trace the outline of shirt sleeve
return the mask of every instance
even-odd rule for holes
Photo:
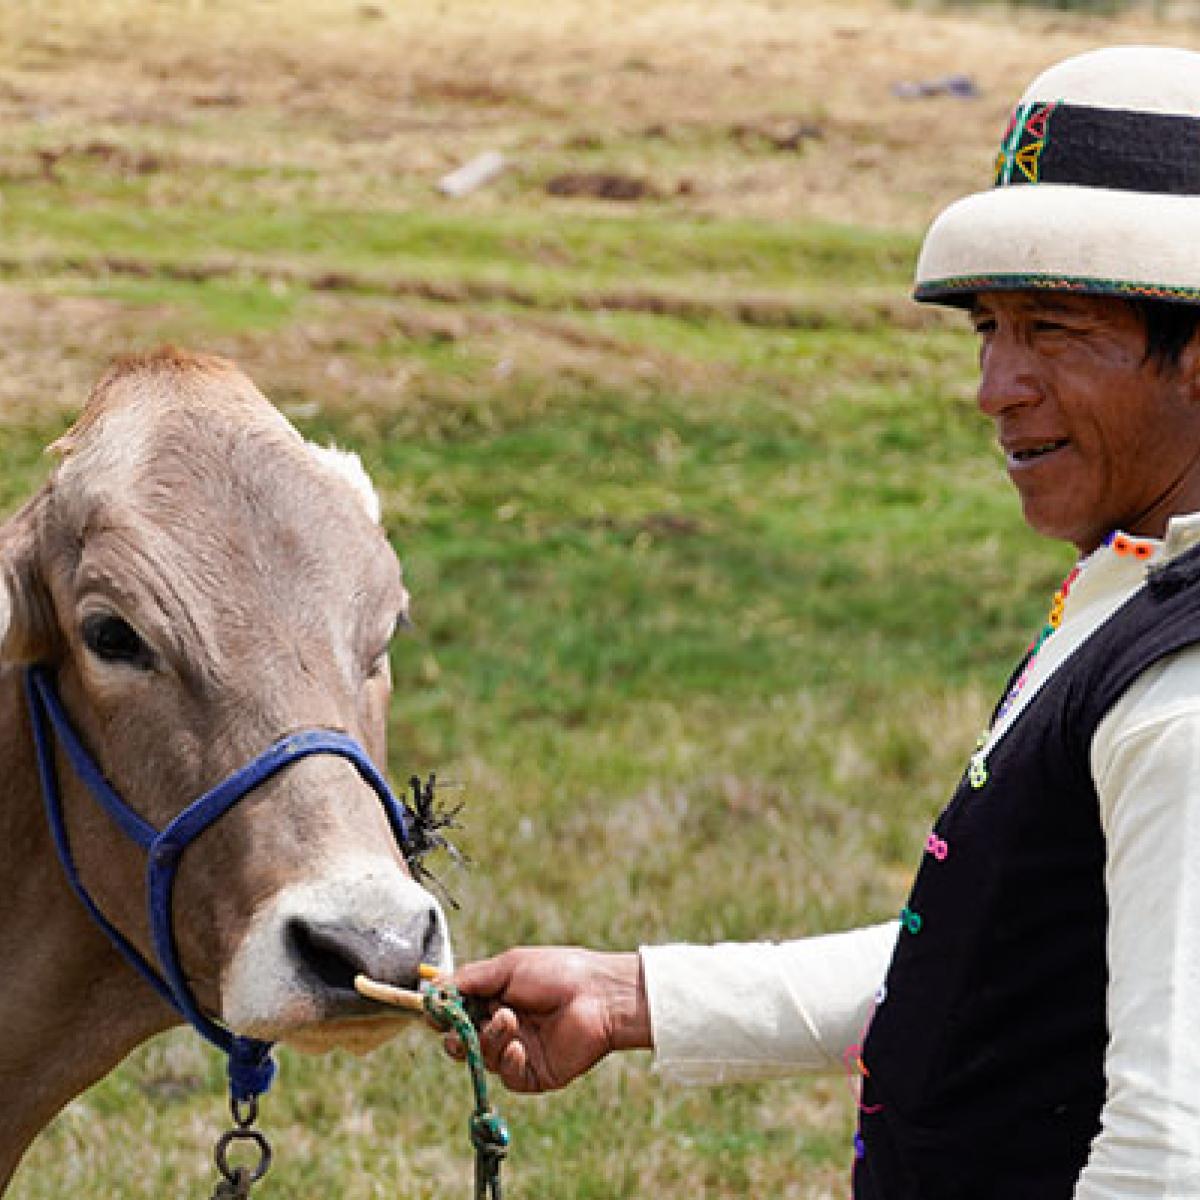
[[[1148,671],[1102,721],[1092,745],[1092,763],[1107,843],[1106,884],[1109,905],[1107,1010],[1110,1037],[1105,1062],[1107,1092],[1101,1127],[1076,1188],[1075,1200],[1183,1200],[1200,1196],[1200,650],[1193,648]]]
[[[783,942],[647,946],[640,950],[650,1013],[656,1067],[669,1081],[688,1084],[712,1084],[841,1068],[847,1049],[861,1042],[877,990],[885,975],[896,942],[898,925],[894,922],[847,932]]]

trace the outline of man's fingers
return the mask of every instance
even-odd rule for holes
[[[500,1008],[479,1029],[480,1050],[486,1067],[500,1078],[507,1088],[515,1092],[536,1092],[544,1089],[531,1065],[527,1049],[520,1037],[520,1023],[512,1009]],[[443,1046],[449,1055],[459,1061],[465,1060],[466,1050],[461,1038],[452,1032],[443,1035]]]
[[[500,1009],[477,1027],[480,1050],[485,1063],[490,1070],[496,1071],[505,1046],[516,1036],[518,1029],[517,1017],[510,1009]],[[450,1031],[443,1034],[442,1041],[446,1053],[459,1062],[467,1058],[466,1045],[457,1033]]]
[[[481,1031],[480,1044],[485,1063],[490,1071],[498,1075],[508,1090],[521,1093],[540,1092],[547,1089],[533,1064],[529,1049],[521,1035],[520,1022],[511,1010],[502,1008],[497,1011]]]
[[[504,1047],[500,1059],[498,1073],[504,1083],[511,1091],[526,1093],[541,1090],[529,1065],[528,1052],[523,1043],[517,1040],[512,1040]]]
[[[505,1049],[518,1035],[519,1023],[515,1013],[510,1009],[502,1007],[497,1009],[479,1030],[480,1047],[485,1062],[491,1070],[498,1071],[500,1062]]]

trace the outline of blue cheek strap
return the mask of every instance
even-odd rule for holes
[[[173,888],[178,867],[188,846],[243,798],[292,763],[315,754],[335,755],[349,761],[380,800],[402,853],[412,846],[413,815],[395,796],[359,742],[333,730],[312,729],[285,736],[187,806],[161,832],[147,822],[119,796],[79,738],[59,698],[52,673],[41,665],[25,671],[24,683],[43,798],[55,848],[68,881],[85,908],[130,965],[206,1039],[226,1054],[232,1099],[238,1102],[250,1101],[270,1088],[275,1071],[271,1042],[238,1036],[203,1013],[183,973],[173,929]],[[107,918],[84,886],[75,863],[64,817],[55,752],[55,738],[73,772],[126,836],[140,846],[147,854],[147,907],[157,970]]]

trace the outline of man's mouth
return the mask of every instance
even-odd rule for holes
[[[1006,455],[1010,465],[1023,465],[1035,461],[1063,448],[1069,444],[1069,439],[1052,439],[1036,444],[1026,445],[1008,450]]]

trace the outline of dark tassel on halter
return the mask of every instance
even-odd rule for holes
[[[452,860],[460,866],[470,866],[470,861],[441,831],[462,828],[456,819],[463,806],[461,803],[451,808],[439,807],[435,798],[436,775],[432,773],[424,783],[418,776],[411,776],[409,783],[411,793],[409,837],[404,850],[405,858],[414,877],[419,881],[433,883],[451,908],[458,910],[459,906],[439,878],[426,868],[423,861],[428,854],[441,850],[449,854]]]

